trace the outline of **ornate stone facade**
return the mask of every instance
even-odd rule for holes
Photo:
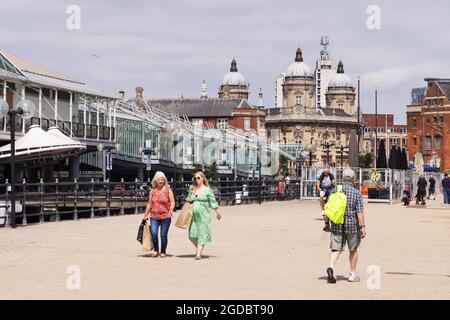
[[[230,72],[226,74],[223,80],[218,93],[219,98],[232,99],[249,99],[249,83],[247,82],[242,74],[238,72],[236,60],[234,58],[231,63]]]
[[[355,91],[349,77],[345,75],[342,62],[339,63],[338,70],[336,74],[330,78],[328,87],[322,92],[326,97],[327,106],[318,108],[317,100],[322,98],[316,95],[316,87],[317,81],[315,74],[303,60],[302,52],[300,48],[296,52],[295,61],[289,66],[282,82],[283,105],[276,108],[269,109],[269,114],[266,119],[266,128],[269,133],[269,138],[287,146],[292,145],[300,145],[304,148],[308,144],[313,144],[315,150],[312,154],[312,166],[319,166],[329,165],[336,166],[357,166],[358,162],[357,131],[357,120],[355,102]],[[309,163],[309,152],[302,152],[304,164]]]

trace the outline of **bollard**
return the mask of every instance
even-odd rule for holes
[[[6,208],[6,216],[5,227],[9,227],[11,226],[10,221],[11,219],[9,210],[10,210],[11,205],[10,204],[10,200],[11,202],[9,191],[11,187],[9,184],[8,179],[5,179],[6,191],[5,198]]]
[[[56,222],[60,221],[59,208],[58,204],[59,196],[59,192],[58,179],[56,179],[55,184],[56,204],[56,210],[55,214],[56,214],[55,220]]]
[[[40,196],[40,214],[39,223],[43,223],[45,221],[44,218],[44,183],[42,177],[40,180],[39,190]]]
[[[108,177],[107,179],[107,183],[106,198],[107,214],[106,214],[108,218],[110,215],[110,181]]]
[[[138,178],[135,178],[135,195],[134,193],[135,201],[135,214],[138,214],[138,207],[137,203],[138,193],[138,180],[139,182]]]
[[[76,178],[74,180],[75,187],[74,185],[74,201],[73,199],[74,207],[74,211],[73,220],[78,220],[77,204],[78,190],[78,182]]]
[[[26,226],[27,225],[26,210],[26,204],[25,206],[26,200],[26,180],[24,177],[22,184],[22,226]]]
[[[91,178],[91,202],[90,200],[91,204],[91,213],[90,217],[91,219],[95,218],[94,203],[94,180],[95,179]]]
[[[121,190],[120,193],[121,191],[121,204],[120,215],[124,215],[124,194],[125,190]],[[124,180],[122,177],[121,180],[122,186],[124,182]]]

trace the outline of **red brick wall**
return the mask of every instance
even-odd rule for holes
[[[424,99],[421,104],[421,111],[407,114],[408,145],[409,157],[412,160],[417,152],[422,152],[425,163],[432,159],[433,151],[441,160],[441,167],[446,171],[450,170],[450,99],[437,98],[443,96],[443,94],[434,83],[427,93]],[[428,107],[428,103],[429,99],[441,100],[442,105],[438,107]],[[440,147],[435,146],[434,136],[442,134],[440,141]],[[425,137],[431,137],[432,143],[431,148],[426,148]],[[416,127],[413,126],[414,118],[416,119]],[[418,144],[414,145],[414,137],[415,137]],[[443,121],[440,121],[441,114],[443,117]],[[438,121],[435,121],[435,116]]]

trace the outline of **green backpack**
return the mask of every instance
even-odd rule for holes
[[[337,191],[329,196],[329,198],[325,206],[324,214],[335,224],[344,224],[344,216],[346,208],[347,201],[347,197],[343,191],[343,185],[337,185]]]

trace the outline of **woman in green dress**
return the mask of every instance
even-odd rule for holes
[[[212,238],[212,234],[210,225],[211,221],[211,209],[213,209],[218,220],[220,220],[222,216],[218,209],[218,204],[203,172],[196,172],[194,175],[194,179],[193,184],[189,190],[188,199],[194,203],[192,222],[189,228],[189,238],[196,248],[196,253],[195,260],[202,260],[202,253],[206,244],[211,243]]]

